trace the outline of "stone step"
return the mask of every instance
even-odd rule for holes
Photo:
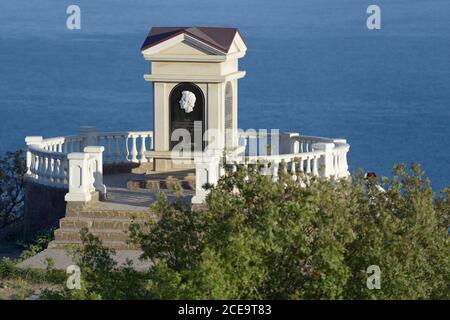
[[[131,219],[138,219],[143,220],[148,219],[152,219],[155,217],[154,213],[150,210],[142,210],[144,211],[136,210],[111,210],[89,209],[85,209],[79,211],[67,212],[66,217],[94,218],[98,218]]]
[[[191,180],[179,180],[175,179],[169,180],[170,179],[164,180],[127,180],[127,188],[132,190],[133,189],[139,189],[162,190],[176,190],[178,185],[185,190],[195,190],[195,177]]]
[[[60,229],[67,229],[74,228],[78,230],[82,228],[95,229],[97,230],[102,229],[127,230],[132,223],[136,223],[142,226],[144,226],[147,220],[141,219],[115,218],[109,218],[75,217],[65,217],[60,220]]]
[[[121,241],[125,242],[125,241],[129,240],[129,236],[123,230],[109,229],[89,229],[89,232],[103,241]],[[76,228],[66,228],[60,229],[55,230],[55,240],[60,241],[68,241],[66,242],[80,241],[80,229]]]
[[[133,244],[129,244],[123,241],[102,241],[102,245],[109,248],[117,250],[140,250],[140,246],[138,245]],[[81,246],[82,244],[80,240],[72,241],[53,240],[49,243],[48,248],[49,249],[66,249],[70,247],[74,247]]]

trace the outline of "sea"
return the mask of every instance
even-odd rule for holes
[[[225,0],[126,0],[42,0],[38,1],[0,0],[0,153],[24,147],[24,138],[29,135],[58,136],[76,133],[80,126],[92,125],[103,131],[152,130],[152,87],[142,76],[150,70],[139,49],[151,26],[210,26],[239,28],[248,46],[247,54],[240,62],[240,69],[247,72],[246,77],[240,80],[238,92],[239,127],[299,132],[305,135],[346,138],[351,146],[348,158],[350,170],[359,168],[389,177],[394,164],[416,162],[421,164],[435,191],[450,185],[450,1],[446,0]],[[67,7],[77,4],[81,13],[81,30],[67,29]],[[381,13],[381,29],[370,30],[367,25],[369,5],[377,5]]]

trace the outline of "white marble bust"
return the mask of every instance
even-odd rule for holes
[[[196,98],[195,94],[189,91],[182,91],[182,96],[179,102],[181,109],[182,109],[187,113],[188,113],[192,112],[195,105],[196,99]]]

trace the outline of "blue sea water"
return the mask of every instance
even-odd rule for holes
[[[22,147],[25,135],[55,136],[74,133],[81,125],[95,125],[101,130],[150,130],[152,126],[152,87],[142,79],[149,67],[140,54],[139,48],[151,26],[182,26],[190,25],[239,27],[250,49],[240,65],[248,74],[239,84],[239,127],[244,128],[275,128],[298,131],[303,134],[347,138],[351,146],[349,157],[350,169],[361,167],[388,176],[393,163],[421,163],[436,190],[450,184],[450,0],[285,0],[281,1],[245,0],[203,0],[199,1],[171,0],[94,0],[42,0],[38,1],[2,0],[0,4],[0,153]],[[380,5],[382,12],[382,30],[370,32],[366,27],[366,9],[371,4]],[[66,9],[72,3],[81,7],[82,30],[69,31],[66,27]]]

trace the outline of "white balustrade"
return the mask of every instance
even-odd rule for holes
[[[26,156],[27,170],[27,179],[32,180],[36,183],[61,188],[69,188],[66,201],[87,201],[91,200],[90,192],[97,191],[102,195],[106,195],[106,189],[103,183],[103,163],[113,164],[130,162],[137,163],[149,162],[144,153],[153,148],[153,131],[98,133],[94,127],[82,127],[77,135],[44,139],[39,136],[26,137],[27,152]]]
[[[108,164],[113,163],[121,163],[125,162],[142,163],[149,162],[145,155],[147,151],[153,149],[153,132],[149,131],[144,131],[142,132],[102,133],[98,134],[98,144],[105,147],[104,162]]]
[[[304,183],[300,177],[318,176],[323,177],[345,178],[349,176],[347,161],[347,154],[349,147],[345,139],[333,139],[310,136],[302,136],[296,133],[267,134],[266,132],[246,131],[238,134],[239,146],[233,150],[227,150],[226,156],[226,163],[230,165],[233,173],[237,170],[236,166],[243,166],[247,168],[251,165],[255,165],[259,170],[260,174],[270,176],[273,182],[278,181],[281,167],[284,174],[289,174],[293,181],[297,181],[304,187]],[[200,203],[205,200],[206,194],[201,187],[203,183],[218,180],[218,176],[209,177],[208,163],[204,157],[199,159],[200,163],[196,163],[196,175],[197,183],[195,196],[191,202]],[[223,168],[215,169],[215,162],[211,160],[210,164],[212,172],[217,172],[219,177],[225,174]],[[278,149],[279,145],[279,154],[273,151]],[[263,147],[269,143],[269,148]]]
[[[145,156],[148,150],[153,150],[153,131],[98,133],[94,127],[82,127],[78,135],[45,139],[38,136],[27,137],[25,140],[27,145],[27,177],[41,184],[69,189],[66,201],[87,201],[91,199],[90,193],[95,190],[105,196],[106,190],[103,184],[103,164],[134,163],[144,163],[150,161]],[[302,136],[297,133],[273,133],[249,131],[239,133],[237,147],[226,152],[226,162],[233,165],[233,172],[239,166],[260,168],[261,174],[270,176],[273,181],[278,181],[281,167],[285,174],[291,174],[293,181],[300,181],[299,176],[307,175],[326,177],[345,178],[349,176],[347,158],[349,147],[345,139],[333,139],[310,136]],[[214,184],[226,172],[220,164],[223,153],[218,150],[212,153],[205,152],[195,157],[196,175],[197,183],[193,203],[200,203],[204,201],[206,193],[202,186],[206,183]]]

